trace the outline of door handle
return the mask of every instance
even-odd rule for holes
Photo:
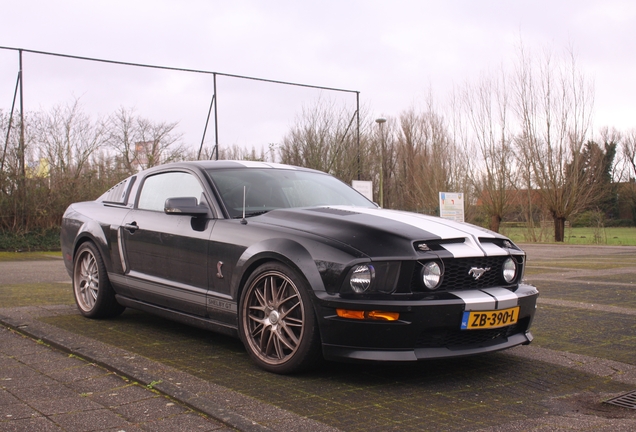
[[[136,222],[132,222],[130,223],[124,224],[124,226],[123,227],[132,234],[137,230],[139,229],[139,227]]]

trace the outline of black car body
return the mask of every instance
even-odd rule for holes
[[[81,313],[94,318],[114,316],[131,307],[241,338],[251,356],[263,369],[285,374],[305,368],[322,356],[330,360],[410,361],[480,354],[532,342],[530,330],[539,291],[522,282],[526,254],[504,236],[470,225],[418,214],[381,209],[335,178],[318,171],[269,163],[222,161],[172,163],[143,171],[119,183],[95,201],[71,204],[65,213],[62,224],[61,242],[65,264],[73,280],[75,297]]]

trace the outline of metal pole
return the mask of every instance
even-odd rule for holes
[[[380,159],[381,157],[380,172],[380,183],[379,187],[380,201],[380,206],[384,209],[383,191],[384,175],[384,163],[385,143],[383,125],[387,120],[384,118],[379,118],[375,120],[379,126],[381,138],[381,152]]]
[[[18,73],[12,103],[8,124],[6,138],[2,158],[0,162],[0,173],[4,172],[4,167],[8,145],[9,144],[10,134],[13,123],[14,110],[21,78],[19,71]]]
[[[22,61],[22,53],[25,52],[35,54],[90,61],[129,66],[166,70],[213,75],[214,81],[214,93],[215,97],[214,101],[215,123],[215,157],[218,161],[219,154],[218,131],[218,112],[217,108],[218,102],[218,95],[216,85],[216,79],[217,75],[233,78],[243,79],[270,83],[325,90],[349,93],[356,93],[357,117],[357,138],[358,148],[360,149],[360,112],[359,91],[336,88],[275,80],[210,71],[145,64],[119,61],[104,59],[79,56],[11,47],[0,46],[0,50],[7,50],[18,51],[20,55],[20,64]],[[360,154],[358,154],[358,179],[360,179],[362,170],[361,165]],[[22,100],[22,91],[21,93],[21,102]],[[21,143],[24,144],[24,138]]]
[[[214,108],[215,133],[215,160],[219,160],[219,150],[218,129],[218,117],[217,112],[218,102],[217,89],[216,78],[217,74],[215,73],[213,74],[214,90],[215,99]]]
[[[20,178],[19,176],[19,191],[18,196],[20,200],[20,212],[19,219],[22,229],[26,229],[26,202],[27,198],[26,187],[25,151],[24,114],[23,80],[23,71],[22,50],[19,50],[19,63],[20,85],[19,89],[20,93],[20,129],[19,152]]]
[[[201,142],[200,147],[198,153],[197,160],[200,160],[202,150],[204,143],[207,130],[212,109],[215,102],[215,94],[213,94],[207,116],[205,125]]]
[[[23,69],[22,54],[22,50],[19,50],[19,74],[20,78],[19,82],[20,102],[20,129],[19,152],[20,176],[21,178],[22,186],[24,186],[24,180],[26,176],[25,167],[25,154],[24,119],[24,109],[23,86]]]
[[[361,180],[361,171],[360,148],[360,110],[359,93],[360,92],[356,91],[356,98],[357,132],[357,170],[358,168],[357,176],[357,180]]]

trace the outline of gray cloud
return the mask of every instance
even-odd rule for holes
[[[631,1],[432,1],[336,1],[306,2],[257,0],[232,2],[206,0],[172,1],[69,1],[24,0],[3,5],[0,45],[151,64],[200,69],[362,91],[361,100],[373,112],[394,116],[424,97],[431,90],[442,100],[454,87],[483,73],[514,62],[520,42],[534,51],[551,46],[557,53],[572,45],[582,69],[596,81],[596,123],[626,129],[634,127],[634,35],[636,7]],[[109,113],[121,106],[135,107],[139,114],[160,121],[178,121],[188,143],[198,146],[213,89],[210,77],[56,59],[25,54],[26,103],[29,110],[44,108],[80,97],[83,105],[95,115]],[[219,77],[219,98],[221,143],[260,147],[280,140],[302,107],[320,98],[331,97],[324,91],[291,88]],[[17,70],[17,54],[0,50],[0,109],[9,109]],[[348,106],[355,101],[351,95],[332,96]]]

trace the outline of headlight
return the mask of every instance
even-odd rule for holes
[[[507,258],[504,262],[502,269],[503,278],[507,283],[511,283],[515,278],[517,274],[517,266],[515,260],[512,258]]]
[[[375,268],[371,265],[358,265],[353,268],[351,275],[350,281],[350,285],[352,289],[355,293],[362,293],[366,291],[370,286],[372,281],[375,276]]]
[[[440,286],[442,279],[442,269],[439,263],[435,261],[431,261],[426,263],[423,267],[421,273],[423,282],[426,288],[430,290],[435,290]]]

